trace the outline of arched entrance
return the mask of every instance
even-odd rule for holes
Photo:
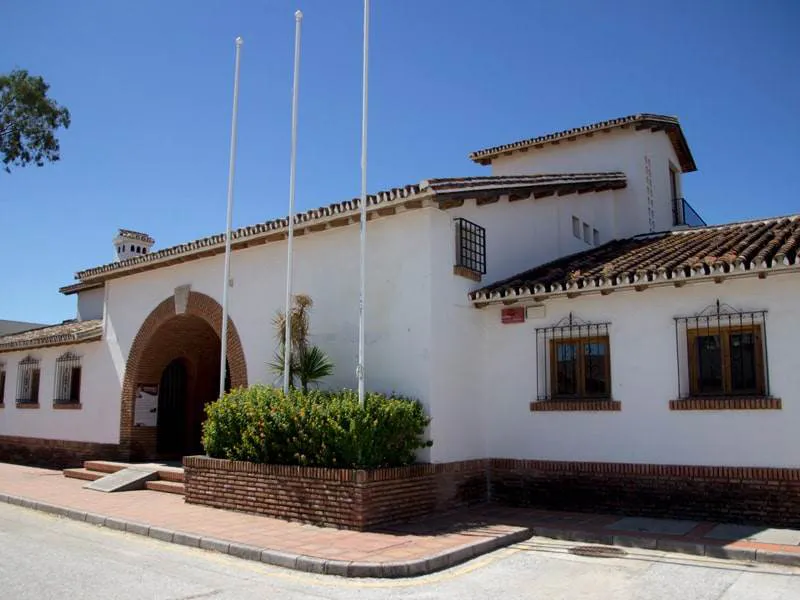
[[[205,404],[217,398],[219,389],[221,308],[215,300],[203,294],[190,292],[179,301],[174,297],[165,300],[147,317],[134,340],[127,362],[122,398],[121,443],[123,453],[132,460],[173,459],[202,451],[200,440]],[[229,318],[226,387],[247,386],[245,360],[238,334],[233,322]],[[151,392],[152,407],[148,412],[141,391]]]

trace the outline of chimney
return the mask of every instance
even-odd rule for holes
[[[134,258],[148,254],[155,240],[148,235],[144,233],[123,229],[119,229],[117,234],[113,240],[117,261],[121,261]]]

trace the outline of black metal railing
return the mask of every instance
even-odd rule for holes
[[[54,380],[54,387],[53,398],[55,404],[80,403],[81,376],[81,366],[80,357],[68,351],[56,360],[56,372]]]
[[[27,357],[19,362],[17,383],[16,398],[17,403],[22,404],[38,404],[40,373],[39,360],[31,357]]]
[[[691,227],[697,227],[706,226],[707,224],[693,208],[690,203],[683,198],[675,198],[673,201],[673,226],[684,225]]]
[[[479,274],[486,274],[486,238],[485,228],[463,218],[455,218],[456,234],[456,265],[470,270]]]

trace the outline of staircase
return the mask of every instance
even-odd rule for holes
[[[146,489],[161,492],[184,495],[185,491],[184,483],[184,470],[180,467],[172,467],[156,463],[150,464],[146,466],[152,466],[157,469],[158,479],[145,482]],[[63,469],[64,477],[89,481],[94,481],[109,474],[122,470],[133,465],[126,463],[94,460],[84,462],[83,468],[75,468]]]

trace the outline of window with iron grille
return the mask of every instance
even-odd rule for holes
[[[19,362],[17,383],[16,398],[17,403],[24,404],[38,404],[40,375],[39,360],[29,356]]]
[[[769,396],[768,361],[766,331],[766,310],[740,311],[718,301],[695,315],[675,318],[679,398],[734,396]]]
[[[536,328],[537,384],[537,401],[544,401],[554,399],[562,400],[611,399],[610,346],[608,332],[608,323],[591,323],[582,320],[571,314],[550,327]]]
[[[56,362],[56,368],[54,384],[54,404],[80,403],[81,370],[80,357],[71,352],[67,352],[58,358]]]
[[[0,405],[4,404],[4,398],[6,379],[5,364],[0,362]]]
[[[456,266],[465,268],[481,275],[486,273],[486,247],[485,228],[463,218],[455,218],[456,238]]]

